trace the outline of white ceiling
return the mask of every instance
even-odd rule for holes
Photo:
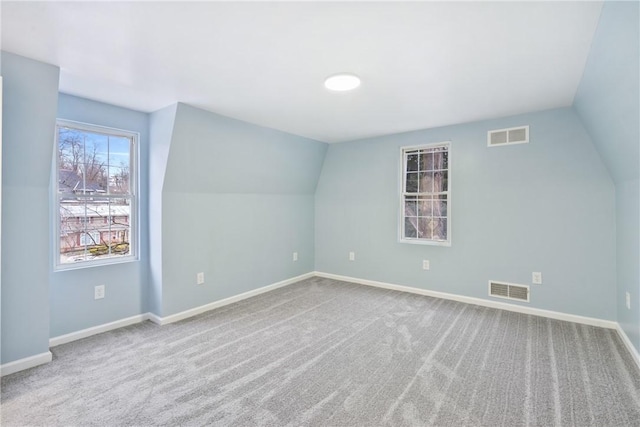
[[[219,2],[176,3],[161,2],[109,3],[83,2],[1,2],[2,49],[62,67],[59,91],[143,111],[151,112],[178,101],[246,121],[327,142],[335,142],[571,105],[584,67],[601,8],[601,2],[414,2],[410,3],[382,2],[225,3]],[[322,86],[325,77],[340,72],[352,72],[362,77],[362,86],[350,93],[331,93]]]

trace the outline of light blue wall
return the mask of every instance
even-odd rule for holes
[[[60,94],[58,104],[58,118],[137,132],[140,134],[139,147],[140,213],[140,236],[139,261],[73,270],[52,272],[50,291],[51,326],[51,337],[57,336],[118,320],[146,312],[149,255],[148,234],[148,191],[149,147],[148,114],[64,94]],[[94,285],[105,285],[105,299],[94,300]]]
[[[172,136],[177,104],[174,104],[150,114],[149,183],[148,187],[149,199],[149,210],[150,214],[148,219],[149,233],[150,261],[149,265],[148,310],[153,313],[160,315],[162,311],[162,256],[163,236],[162,193]]]
[[[640,186],[638,180],[630,180],[616,184],[616,210],[617,240],[617,301],[618,321],[625,332],[636,348],[640,351],[640,275],[639,268],[640,256],[640,206],[639,199]],[[626,292],[630,293],[632,299],[630,311],[626,307]]]
[[[639,192],[640,150],[640,21],[639,4],[635,2],[605,2],[582,79],[575,98],[574,106],[605,162],[616,185],[617,265],[617,303],[618,321],[637,349],[640,350],[640,255],[639,246],[640,196]],[[632,299],[631,311],[625,307],[625,292],[630,292]]]
[[[639,54],[640,55],[639,2],[604,2],[601,15],[584,72],[574,102],[575,108],[584,123],[615,182],[620,182],[638,179],[639,173],[638,163],[640,158],[639,129],[639,114],[640,78]]]
[[[314,193],[326,150],[327,144],[228,118],[178,103],[162,192],[162,312],[157,314],[165,316],[313,271],[314,267]],[[205,285],[196,285],[196,272],[205,272]],[[298,251],[299,261],[292,262],[293,251]]]
[[[532,271],[542,271],[544,284],[532,286],[530,306],[579,315],[615,320],[615,204],[613,184],[605,167],[573,109],[567,108],[500,119],[393,135],[331,145],[327,153],[316,195],[316,269],[320,271],[487,299],[487,281],[494,280],[530,284]],[[400,147],[451,140],[452,226],[452,247],[440,247],[397,243]],[[486,146],[487,130],[529,124],[530,144],[490,148]],[[421,266],[423,258],[431,260],[431,270],[425,272]],[[348,251],[356,251],[356,261],[348,261]]]
[[[3,99],[2,212],[2,294],[1,303],[2,347],[1,362],[6,363],[48,351],[49,331],[49,285],[50,257],[49,185],[58,92],[59,68],[8,53],[2,52]]]

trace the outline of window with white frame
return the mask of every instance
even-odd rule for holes
[[[451,195],[450,180],[449,142],[438,143],[402,148],[402,172],[400,238],[401,242],[441,245],[450,245],[451,241],[450,200]]]
[[[56,244],[56,265],[58,269],[115,262],[136,258],[136,245],[137,181],[136,154],[138,133],[62,120],[58,120],[56,128],[56,184],[55,188]]]

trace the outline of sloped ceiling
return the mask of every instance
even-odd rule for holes
[[[227,3],[215,2],[2,2],[2,49],[61,67],[60,91],[147,112],[151,112],[178,101],[228,116],[326,142],[335,142],[571,105],[581,78],[601,8],[602,2],[296,2]],[[323,79],[332,74],[346,71],[360,75],[362,86],[351,93],[332,93],[323,88]]]

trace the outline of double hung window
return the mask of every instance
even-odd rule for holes
[[[61,269],[86,265],[112,263],[136,257],[137,232],[136,228],[137,198],[136,185],[137,179],[136,156],[138,133],[60,120],[56,128],[56,189],[55,193],[56,237],[56,268]]]
[[[450,172],[449,152],[450,142],[402,148],[402,171],[400,241],[411,243],[418,243],[438,245],[450,245],[451,241],[450,201],[451,193],[449,176]]]

